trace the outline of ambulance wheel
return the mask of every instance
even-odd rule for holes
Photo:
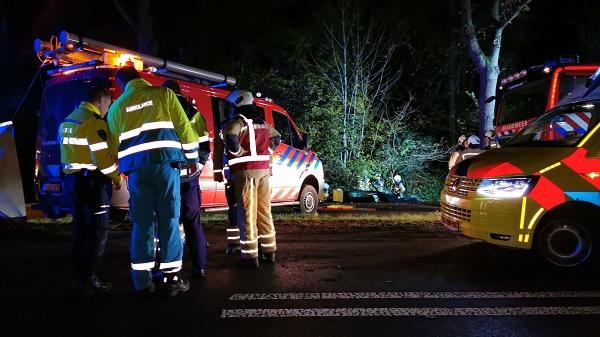
[[[537,245],[541,254],[548,262],[561,267],[575,267],[582,266],[588,262],[592,253],[592,234],[582,223],[572,219],[557,219],[547,223],[541,229],[538,234]]]
[[[316,191],[314,187],[310,185],[304,185],[302,189],[299,201],[300,203],[300,207],[301,213],[314,214],[317,212],[318,206],[318,196]]]

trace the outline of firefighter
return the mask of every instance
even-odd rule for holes
[[[465,148],[460,154],[456,162],[456,164],[480,154],[485,151],[480,148],[480,138],[476,135],[470,135],[465,142]]]
[[[493,130],[488,130],[484,135],[484,149],[487,150],[492,149],[499,148],[497,141],[496,142],[495,131]]]
[[[458,142],[455,149],[451,154],[448,162],[449,170],[455,165],[456,165],[457,159],[459,158],[460,154],[465,148],[465,142],[468,138],[464,135],[460,135],[458,139]]]
[[[131,264],[133,284],[137,294],[144,295],[154,292],[155,286],[152,280],[151,271],[158,262],[158,269],[163,273],[166,293],[170,298],[188,290],[190,285],[181,278],[183,246],[179,230],[180,202],[180,164],[187,162],[192,175],[196,173],[198,160],[198,138],[173,91],[160,87],[156,87],[141,78],[133,67],[128,66],[119,69],[114,77],[124,93],[114,102],[109,111],[108,123],[114,151],[118,151],[118,162],[120,169],[128,175],[130,195],[129,205],[133,226],[131,244]],[[156,212],[160,254],[160,261],[155,261],[154,248],[155,229],[153,223],[153,212]]]
[[[73,217],[73,245],[72,249],[74,273],[74,285],[77,290],[87,295],[110,291],[112,287],[111,283],[101,281],[97,275],[105,250],[109,229],[109,219],[110,179],[114,181],[119,188],[122,180],[114,160],[108,151],[107,127],[103,118],[106,114],[111,103],[111,95],[105,88],[95,87],[90,91],[87,101],[82,102],[62,123],[59,128],[61,159],[63,166],[65,190],[71,202]]]
[[[180,221],[183,225],[185,236],[185,245],[190,252],[192,265],[192,275],[196,277],[205,277],[205,271],[207,256],[207,247],[205,235],[201,223],[200,211],[201,199],[201,192],[199,184],[199,177],[210,152],[207,126],[204,118],[194,105],[181,95],[180,87],[177,81],[173,80],[166,80],[162,86],[172,90],[176,95],[186,114],[192,125],[193,130],[199,135],[199,144],[198,157],[199,161],[197,171],[192,175],[189,171],[189,167],[185,166],[181,168],[180,177],[181,215]]]
[[[269,164],[271,159],[270,150],[278,145],[281,135],[265,122],[254,105],[252,93],[245,91],[236,90],[229,94],[226,99],[235,117],[226,124],[223,132],[225,144],[227,149],[228,163],[234,177],[239,223],[244,225],[244,229],[240,229],[241,258],[239,263],[243,267],[250,267],[257,268],[259,264],[259,247],[262,252],[260,256],[263,262],[275,263],[276,235],[271,213],[269,178],[270,174]]]
[[[235,193],[235,182],[233,174],[227,165],[227,151],[224,146],[222,126],[226,124],[231,118],[228,115],[221,125],[220,129],[219,136],[215,137],[214,144],[213,172],[214,180],[218,182],[225,182],[225,194],[228,207],[228,226],[226,230],[227,246],[225,250],[225,255],[234,255],[240,252],[240,227],[243,227],[243,224],[238,224],[237,209],[237,203]]]
[[[393,194],[398,198],[403,198],[406,189],[399,174],[395,174],[393,178],[393,182],[390,188]]]

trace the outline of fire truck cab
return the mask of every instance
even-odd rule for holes
[[[478,156],[460,163],[450,171],[441,194],[441,212],[444,225],[467,236],[483,240],[496,245],[524,249],[536,248],[547,261],[562,267],[588,265],[600,258],[600,138],[600,81],[598,79],[568,98],[514,135],[502,148],[490,150]]]
[[[202,208],[213,209],[227,207],[224,183],[213,180],[213,162],[214,138],[219,136],[220,127],[229,112],[225,99],[235,82],[235,78],[187,66],[150,56],[143,55],[101,42],[62,32],[54,44],[37,40],[33,45],[41,59],[48,63],[54,63],[55,67],[47,71],[49,79],[45,82],[39,120],[36,171],[36,187],[41,209],[50,216],[59,216],[70,212],[68,201],[63,195],[61,174],[60,147],[57,138],[59,125],[67,115],[75,109],[93,86],[103,86],[110,89],[114,101],[121,92],[113,77],[119,66],[132,63],[144,79],[157,86],[161,86],[166,79],[175,79],[180,84],[182,95],[194,103],[205,119],[208,126],[211,154],[199,177],[202,194]],[[273,205],[299,205],[302,212],[316,213],[318,205],[318,194],[322,191],[324,180],[322,163],[317,154],[308,148],[306,135],[300,132],[290,114],[282,107],[274,103],[272,99],[255,97],[255,105],[263,113],[265,121],[282,134],[281,144],[274,150],[272,175],[270,179],[272,191],[271,196]],[[113,191],[112,207],[127,208],[129,196],[126,188]]]
[[[600,64],[580,64],[577,55],[576,56],[562,57],[557,61],[550,61],[543,64],[527,68],[501,79],[497,90],[496,101],[495,128],[498,141],[503,143],[546,111],[550,110],[562,99],[571,93],[576,88],[584,84],[589,77],[599,68]]]

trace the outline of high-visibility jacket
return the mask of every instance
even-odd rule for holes
[[[253,178],[258,178],[269,174],[269,166],[271,158],[270,149],[270,144],[274,138],[280,137],[280,134],[266,123],[261,118],[249,119],[240,114],[235,118],[228,122],[223,131],[228,152],[228,164],[233,174]]]
[[[106,122],[102,119],[100,110],[93,104],[88,102],[82,102],[79,107],[72,112],[61,124],[59,128],[59,137],[61,156],[61,161],[63,164],[63,171],[68,174],[83,170],[81,169],[94,170],[99,169],[102,173],[114,180],[120,183],[121,178],[114,160],[109,150],[108,137]]]
[[[186,182],[191,178],[197,177],[201,172],[202,167],[204,166],[210,153],[208,130],[206,122],[204,118],[193,103],[191,102],[185,97],[177,93],[176,95],[186,115],[190,121],[192,128],[199,138],[198,154],[199,168],[193,175],[189,176],[189,168],[186,166],[182,167],[180,174],[182,182]]]
[[[145,80],[140,78],[129,81],[123,93],[111,106],[108,113],[108,125],[112,140],[111,145],[117,154],[120,171],[128,172],[148,165],[169,162],[188,162],[195,165],[198,161],[198,136],[192,129],[190,122],[176,96],[172,90],[165,88],[153,86]]]
[[[191,120],[192,129],[195,131],[198,136],[199,148],[198,152],[199,154],[199,161],[203,166],[206,162],[210,153],[209,139],[209,135],[207,126],[206,122],[204,118],[198,110]]]

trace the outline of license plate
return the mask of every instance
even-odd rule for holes
[[[445,226],[449,229],[453,231],[458,231],[459,229],[459,222],[456,220],[446,217],[442,217],[442,221]]]
[[[47,183],[42,185],[42,191],[45,192],[60,192],[61,187],[60,184]]]

